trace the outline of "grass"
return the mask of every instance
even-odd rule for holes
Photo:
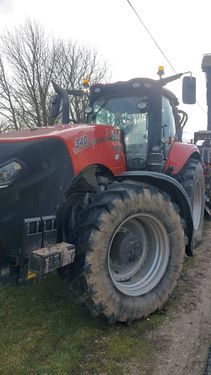
[[[142,368],[145,375],[150,373],[150,362],[153,362],[153,357],[156,350],[156,343],[149,339],[150,332],[164,321],[168,315],[165,310],[175,310],[184,292],[185,279],[188,269],[193,267],[197,260],[197,256],[185,263],[182,277],[174,293],[174,297],[169,300],[160,313],[153,314],[149,319],[140,321],[127,328],[124,324],[118,324],[114,327],[110,326],[102,319],[93,318],[87,310],[77,305],[67,292],[57,276],[50,277],[38,284],[22,288],[0,287],[0,375],[62,375],[97,374],[101,375],[142,374]],[[149,334],[147,338],[146,332]]]
[[[64,288],[60,280],[56,275],[37,284],[19,289],[10,287],[0,287],[0,375],[45,375],[110,374],[125,374],[130,373],[130,366],[137,363],[142,364],[146,363],[153,355],[154,348],[144,338],[144,331],[148,331],[159,324],[165,317],[159,314],[155,314],[147,320],[140,321],[129,327],[122,325],[110,326],[102,319],[93,318],[86,309],[76,305]]]

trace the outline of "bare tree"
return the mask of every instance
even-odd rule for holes
[[[13,98],[20,123],[16,124],[15,128],[23,126],[46,126],[48,122],[47,105],[48,90],[52,77],[52,73],[55,66],[55,57],[53,46],[50,47],[45,37],[43,29],[37,24],[27,20],[24,26],[16,29],[15,32],[8,32],[2,36],[2,51],[6,60],[9,64],[11,69],[11,73],[13,77],[13,89],[10,96]]]
[[[23,26],[16,28],[13,32],[9,31],[1,36],[0,59],[0,131],[5,131],[11,129],[18,129],[26,127],[32,127],[47,126],[49,123],[49,104],[53,89],[50,81],[54,80],[65,88],[78,89],[81,87],[82,79],[87,77],[93,83],[105,80],[108,76],[108,67],[106,63],[100,63],[98,57],[97,52],[70,42],[65,43],[61,40],[57,40],[47,37],[42,26],[28,19]],[[70,110],[71,118],[79,122],[84,121],[84,108],[86,105],[86,99],[76,98],[70,98]],[[7,72],[4,70],[6,65],[10,66]]]
[[[10,129],[11,128],[13,128],[17,130],[19,128],[18,124],[16,107],[14,101],[14,91],[13,86],[9,81],[7,77],[2,59],[0,57],[0,119],[1,117],[0,127],[1,131],[6,131]]]
[[[83,46],[82,47],[75,43],[67,42],[66,44],[60,41],[60,47],[57,70],[58,72],[57,77],[55,79],[62,87],[72,89],[77,89],[81,88],[83,78],[89,79],[92,84],[104,81],[109,78],[108,64],[99,61],[97,52]],[[87,104],[87,100],[86,97],[81,98],[77,97],[70,97],[70,114],[72,119],[80,122],[84,122],[84,110]]]

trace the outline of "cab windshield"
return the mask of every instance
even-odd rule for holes
[[[96,124],[116,126],[122,129],[124,133],[127,155],[128,159],[132,154],[134,158],[137,153],[137,157],[146,160],[147,151],[148,129],[148,116],[149,98],[145,96],[135,96],[133,97],[125,97],[101,98],[94,102],[92,116],[91,114],[90,122]]]

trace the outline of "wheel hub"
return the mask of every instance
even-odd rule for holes
[[[129,233],[122,232],[118,233],[114,240],[114,241],[113,245],[115,250],[113,252],[113,261],[119,263],[117,264],[121,265],[124,263],[128,264],[131,263],[137,262],[138,260],[141,256],[143,252],[143,243],[139,237],[130,233]]]
[[[116,230],[110,244],[108,260],[108,267],[111,278],[116,288],[124,294],[135,297],[140,296],[150,291],[159,283],[165,272],[168,264],[170,251],[168,234],[164,226],[160,220],[152,215],[148,214],[135,214],[124,221]]]

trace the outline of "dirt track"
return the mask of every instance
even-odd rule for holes
[[[146,370],[146,374],[159,375],[204,375],[205,371],[208,348],[211,344],[211,222],[205,221],[204,230],[203,243],[198,247],[194,258],[189,261],[184,268],[184,272],[180,281],[175,295],[172,300],[174,307],[168,309],[165,321],[159,328],[150,333],[148,339],[155,344],[156,354],[154,360]],[[175,297],[175,304],[173,301]]]

